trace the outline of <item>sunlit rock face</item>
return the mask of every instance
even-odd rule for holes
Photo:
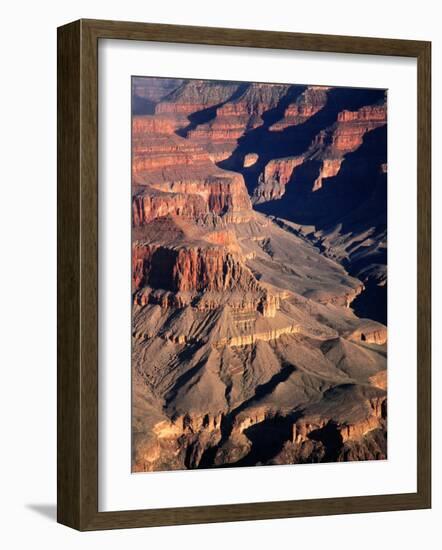
[[[174,248],[167,246],[141,244],[134,249],[133,256],[134,265],[133,270],[135,287],[140,287],[145,281],[175,292],[198,291],[213,291],[218,292],[242,289],[246,291],[252,291],[258,288],[259,284],[246,267],[222,246],[194,246],[186,245]]]
[[[184,137],[188,137],[195,128],[203,124],[206,119],[227,101],[238,93],[240,85],[236,83],[204,81],[200,80],[185,80],[172,92],[164,97],[156,105],[154,109],[155,117],[160,120],[173,124],[175,129]],[[206,144],[209,142],[203,139]]]
[[[260,176],[252,197],[255,204],[281,198],[285,192],[285,187],[290,180],[296,167],[302,165],[304,158],[303,156],[296,156],[294,157],[289,157],[273,159],[268,162]]]
[[[289,104],[285,110],[282,118],[271,125],[269,129],[272,131],[281,131],[288,127],[298,125],[304,123],[310,118],[324,108],[327,102],[327,92],[328,88],[324,86],[309,86],[294,102]]]
[[[170,214],[189,217],[195,219],[212,213],[220,215],[229,212],[249,211],[251,207],[250,200],[241,175],[218,168],[211,160],[206,150],[201,146],[175,134],[163,118],[154,116],[134,116],[132,126],[132,146],[133,154],[132,167],[133,189],[133,225],[142,225],[156,218]]]
[[[382,91],[298,85],[163,79],[138,77],[133,79],[132,154],[132,470],[136,472],[211,467],[386,459],[387,385],[387,327],[372,311],[375,300],[386,300],[386,100]]]
[[[296,182],[295,168],[305,163],[318,162],[319,172],[311,187],[311,191],[316,191],[323,186],[324,180],[337,176],[346,155],[356,150],[362,145],[364,137],[368,132],[385,126],[387,122],[386,103],[378,105],[366,106],[354,111],[345,110],[338,113],[336,122],[327,128],[319,131],[304,154],[297,156],[270,160],[265,167],[260,177],[254,195],[256,202],[262,202],[280,197],[285,191],[285,185],[290,181]],[[306,121],[301,117],[289,119],[285,117],[284,120],[291,120],[293,125],[301,124]],[[380,169],[384,174],[387,170],[386,164],[381,164]],[[275,191],[272,192],[271,186],[275,186]],[[314,115],[318,111],[312,111]],[[310,118],[311,114],[305,117]],[[270,129],[274,129],[274,125]]]
[[[329,103],[305,122],[287,128],[281,133],[280,141],[287,132],[292,139],[302,134],[301,128],[310,131],[311,137],[309,144],[295,155],[284,155],[277,159],[269,159],[252,178],[248,174],[248,186],[257,209],[280,219],[282,224],[288,222],[296,224],[291,228],[297,234],[309,234],[309,240],[322,248],[327,256],[344,264],[349,272],[362,280],[367,290],[355,304],[357,312],[363,316],[373,316],[376,320],[386,323],[386,266],[387,138],[387,102],[384,92],[370,93],[366,99],[369,104],[344,108],[343,93],[328,88],[326,95],[337,106],[333,117],[326,117]],[[281,177],[275,167],[282,163],[286,168]],[[324,119],[328,123],[321,129],[317,124]],[[273,147],[274,140],[267,139],[267,148]]]
[[[210,121],[199,125],[192,129],[187,134],[189,138],[202,144],[206,147],[211,157],[215,162],[219,162],[229,157],[238,144],[238,140],[247,132],[263,125],[263,115],[277,106],[289,89],[289,85],[278,85],[270,86],[262,84],[240,85],[228,100],[224,101],[216,108],[215,115]]]
[[[244,165],[243,163],[244,168],[248,168],[248,167],[252,166],[258,161],[259,157],[257,154],[254,153],[250,153],[246,155],[244,159]]]

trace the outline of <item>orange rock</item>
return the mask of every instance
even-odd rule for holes
[[[330,88],[323,86],[309,86],[296,101],[290,104],[286,109],[283,118],[275,123],[270,127],[270,131],[280,131],[290,126],[295,126],[303,123],[318,112],[326,105],[327,99],[327,90]]]

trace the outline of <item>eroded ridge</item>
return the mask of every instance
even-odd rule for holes
[[[139,79],[133,87],[137,100],[132,121],[132,352],[133,432],[132,467],[134,472],[180,469],[374,459],[386,458],[386,359],[387,327],[375,319],[356,316],[353,305],[365,295],[367,280],[348,268],[348,239],[335,226],[333,234],[288,217],[286,208],[302,210],[299,202],[284,202],[281,213],[254,210],[253,204],[277,204],[293,197],[318,196],[356,163],[347,157],[364,148],[366,135],[386,125],[385,102],[377,100],[363,106],[364,97],[341,94],[328,110],[335,89],[324,87],[215,82],[163,79]],[[300,142],[286,140],[285,132],[302,131],[309,133],[302,150]],[[318,168],[307,181],[302,175],[310,164]],[[332,255],[340,237],[345,253]],[[382,155],[371,155],[366,162],[378,163]],[[376,170],[385,176],[386,164],[381,162]],[[355,225],[351,235],[364,233]],[[305,212],[313,210],[307,200]]]

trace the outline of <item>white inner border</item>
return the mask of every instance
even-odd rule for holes
[[[99,44],[99,382],[99,510],[103,511],[235,503],[412,492],[416,492],[416,426],[417,212],[417,152],[417,68],[415,59],[391,57],[316,53],[110,40],[101,40]],[[131,75],[276,82],[285,83],[388,88],[388,328],[389,332],[388,359],[388,460],[383,461],[146,473],[131,474],[131,313],[130,300],[131,262],[131,183]]]

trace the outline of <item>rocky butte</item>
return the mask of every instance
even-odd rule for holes
[[[134,79],[132,130],[132,430],[133,434],[132,471],[137,472],[180,469],[385,459],[387,455],[387,327],[363,302],[384,299],[376,289],[386,288],[386,139],[386,102],[383,91],[338,89],[328,87],[145,78]]]

